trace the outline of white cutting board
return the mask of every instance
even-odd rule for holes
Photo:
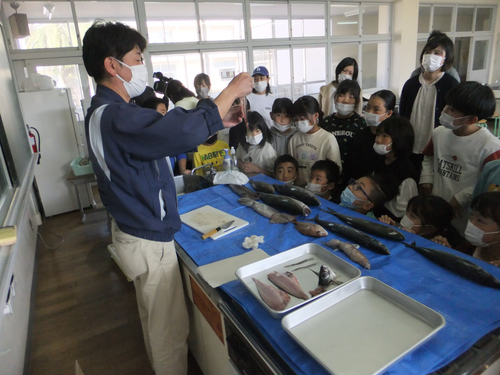
[[[208,205],[202,207],[179,216],[182,222],[190,227],[203,234],[207,233],[216,228],[229,221],[234,220],[234,222],[231,226],[235,227],[226,231],[222,230],[209,237],[215,240],[235,231],[249,224],[248,222],[222,211]]]

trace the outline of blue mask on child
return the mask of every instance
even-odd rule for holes
[[[341,197],[341,204],[346,207],[351,209],[355,209],[357,207],[354,205],[354,201],[358,199],[349,188],[350,187],[346,187],[342,193],[340,199]]]

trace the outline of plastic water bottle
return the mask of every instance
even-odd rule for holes
[[[229,149],[224,149],[225,154],[222,166],[222,168],[224,171],[231,170],[231,158],[229,154]]]
[[[237,162],[236,152],[235,151],[234,146],[232,146],[231,149],[230,154],[231,152],[231,170],[238,171]]]

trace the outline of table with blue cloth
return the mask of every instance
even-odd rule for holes
[[[383,374],[427,374],[440,368],[452,361],[467,350],[481,337],[500,327],[500,290],[476,284],[435,264],[401,243],[374,236],[389,248],[391,255],[386,256],[360,246],[360,250],[370,261],[371,269],[367,270],[352,261],[342,252],[334,252],[341,258],[361,269],[362,276],[371,276],[377,279],[443,315],[447,324],[435,336],[386,370]],[[251,208],[238,203],[239,196],[227,186],[221,185],[179,197],[179,214],[185,213],[206,205],[211,206],[247,221],[249,225],[216,240],[202,240],[199,232],[185,225],[175,238],[177,242],[199,267],[204,265],[248,252],[242,245],[244,238],[253,235],[265,236],[260,248],[271,256],[307,243],[316,243],[324,247],[322,243],[334,238],[349,242],[353,242],[330,232],[327,237],[315,238],[300,234],[292,224],[270,224],[268,219],[258,214]],[[281,326],[281,321],[273,318],[240,281],[236,280],[222,285],[221,289],[240,305],[262,334],[296,374],[328,374],[326,370],[297,343]],[[500,280],[500,269],[484,262],[439,245],[414,234],[403,232],[408,243],[415,241],[417,245],[453,252],[477,264]],[[329,207],[343,214],[371,219],[321,198],[321,206],[313,207],[308,219],[319,215],[320,219],[338,223],[343,223],[333,216],[320,210]],[[253,180],[274,183],[278,181],[258,174]],[[299,221],[303,221],[304,217],[299,217]]]

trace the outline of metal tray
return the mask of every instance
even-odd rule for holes
[[[306,300],[300,299],[290,295],[291,300],[285,310],[279,311],[270,308],[261,298],[256,287],[255,283],[251,278],[255,278],[269,285],[274,285],[267,277],[268,273],[275,271],[282,273],[314,263],[318,263],[314,266],[310,268],[319,273],[320,266],[324,264],[330,267],[338,276],[337,280],[341,282],[340,287],[357,278],[361,275],[361,271],[318,244],[312,243],[308,243],[265,259],[240,268],[236,271],[236,275],[248,289],[275,319],[279,319],[292,310],[327,294],[338,288],[338,285],[332,285],[328,287],[326,292]],[[318,276],[313,273],[310,269],[304,268],[293,272],[305,293],[309,295],[309,291],[318,287]],[[293,267],[284,267],[287,265],[293,264],[309,258],[313,258],[312,260]]]
[[[371,277],[361,277],[324,297],[286,316],[282,321],[283,328],[319,362],[330,372],[337,375],[370,375],[379,374],[392,364],[423,343],[445,326],[445,320],[442,315],[392,288],[378,280]]]

